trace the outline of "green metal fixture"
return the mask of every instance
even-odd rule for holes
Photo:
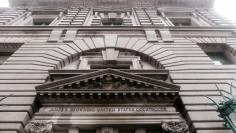
[[[224,93],[222,93],[222,91],[218,86],[217,84],[216,86],[218,90],[219,90],[220,94],[223,98],[223,101],[221,101],[218,103],[209,97],[207,95],[207,98],[211,100],[217,107],[217,110],[215,110],[219,113],[219,117],[223,118],[223,119],[225,123],[223,124],[227,127],[231,128],[234,133],[236,133],[236,96],[233,95],[233,90],[232,92],[233,86],[231,82],[230,88],[230,92],[224,91]]]

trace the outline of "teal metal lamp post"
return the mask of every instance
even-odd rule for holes
[[[217,85],[216,86],[220,93],[223,98],[223,101],[221,101],[218,103],[209,97],[206,98],[210,99],[217,107],[217,110],[215,110],[219,113],[219,117],[223,118],[224,122],[225,122],[225,126],[231,128],[234,133],[236,133],[236,96],[233,95],[232,87],[233,89],[233,87],[231,82],[230,91],[231,92],[223,91],[225,92],[224,95]]]

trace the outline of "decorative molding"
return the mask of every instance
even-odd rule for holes
[[[144,69],[138,70],[128,70],[123,69],[125,70],[119,70],[125,72],[132,74],[139,75],[146,77],[154,78],[155,80],[159,80],[163,81],[170,82],[169,75],[169,74],[168,70],[163,69],[159,69],[155,70],[151,69],[143,70]],[[86,74],[88,73],[98,71],[95,69],[91,69],[87,70],[50,70],[48,71],[51,79],[54,81],[60,79],[66,78],[78,75]],[[156,75],[155,76],[155,77],[152,76]]]
[[[161,125],[164,132],[167,133],[187,133],[188,131],[188,126],[185,121],[179,122],[169,121],[171,122],[162,122],[162,125]]]
[[[167,30],[160,29],[159,31],[162,38],[163,42],[174,42],[174,39],[173,41],[172,36],[169,30],[165,29]]]
[[[106,61],[106,63],[109,63],[107,64],[111,63],[111,64],[117,61],[118,55],[119,55],[119,51],[114,49],[115,48],[107,48],[104,50],[102,50],[102,56],[104,61]],[[107,39],[108,41],[108,38]]]
[[[151,69],[146,69],[148,70],[119,70],[122,71],[133,74],[155,74],[168,75],[169,73],[169,71],[165,69],[159,69],[155,70]],[[49,70],[49,74],[51,75],[56,74],[54,75],[63,74],[75,74],[77,75],[84,74],[97,71],[98,70],[92,69],[88,70]]]
[[[74,88],[72,87],[74,83],[75,84],[78,85],[82,83],[86,83],[90,80],[94,81],[97,78],[103,79],[105,76],[105,78],[111,76],[112,74],[114,78],[120,78],[125,81],[127,80],[128,81],[131,83],[133,82],[137,82],[137,84],[144,84],[145,86],[149,86],[149,88],[151,87],[153,91],[159,91],[174,92],[178,92],[180,87],[176,85],[163,81],[159,81],[154,79],[149,78],[138,75],[131,74],[117,70],[109,69],[104,69],[106,70],[102,70],[93,72],[86,74],[76,76],[68,78],[61,80],[55,81],[50,83],[46,83],[42,85],[36,86],[36,91],[39,93],[45,91],[51,91],[56,90],[54,91],[59,91],[64,88],[67,88],[67,91],[70,87],[71,92],[79,89],[78,87]],[[67,87],[70,86],[69,88]]]
[[[176,85],[169,82],[164,81],[133,74],[117,70],[109,69],[104,69],[106,70],[101,70],[67,78],[62,79],[54,81],[50,83],[46,83],[42,85],[36,86],[36,92],[39,99],[42,104],[60,102],[58,101],[73,103],[84,102],[87,100],[95,102],[107,101],[107,99],[111,99],[111,101],[115,99],[121,101],[132,98],[132,101],[139,102],[144,99],[148,101],[163,102],[168,103],[172,103],[179,97],[178,92],[179,94],[180,87]]]
[[[214,0],[197,0],[199,1],[193,0],[177,0],[179,1],[173,0],[138,0],[134,1],[128,0],[72,0],[68,1],[62,0],[49,0],[51,1],[45,0],[34,0],[36,1],[28,0],[10,0],[9,2],[11,7],[59,7],[91,7],[108,8],[112,9],[119,8],[138,7],[186,7],[211,8],[213,5]]]
[[[108,69],[92,72],[58,80],[54,81],[50,83],[46,83],[42,85],[36,86],[37,95],[42,104],[47,103],[52,103],[60,101],[65,101],[74,103],[79,102],[83,102],[87,100],[93,101],[97,102],[102,101],[109,99],[114,99],[125,100],[125,98],[133,98],[132,102],[133,101],[139,102],[140,100],[145,99],[149,101],[162,102],[174,102],[178,98],[179,94],[180,87],[169,82],[154,79],[117,70]]]
[[[52,31],[48,40],[48,42],[58,42],[60,39],[61,35],[63,31],[62,29],[56,29]]]
[[[199,30],[200,28],[199,26],[198,30],[191,29],[194,27],[189,27],[189,30],[174,30],[174,29],[170,31],[172,35],[173,36],[178,37],[182,36],[189,37],[232,37],[234,36],[233,31],[227,30],[205,30],[203,29]]]
[[[77,29],[69,29],[71,30],[67,30],[65,36],[64,40],[62,41],[65,42],[70,42],[74,41],[75,37],[76,39]]]
[[[145,29],[145,31],[146,37],[148,42],[158,42],[158,40],[157,35],[155,30],[151,29]]]
[[[32,121],[26,125],[25,129],[26,133],[53,133],[53,127],[52,122],[36,121]]]

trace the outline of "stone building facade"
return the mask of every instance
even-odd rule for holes
[[[61,133],[158,133],[166,132],[213,133],[232,133],[229,128],[224,127],[223,120],[219,117],[213,104],[206,96],[218,101],[222,99],[216,85],[223,91],[227,93],[231,83],[235,88],[236,72],[236,31],[235,24],[218,16],[212,9],[214,0],[78,0],[9,0],[11,8],[0,8],[0,15],[0,133],[18,133],[31,132],[44,133],[48,132]]]

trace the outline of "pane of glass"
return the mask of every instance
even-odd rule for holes
[[[6,52],[0,52],[0,65],[4,63],[8,58],[9,57],[10,57],[12,53]]]
[[[224,54],[225,53],[219,52],[215,53],[207,53],[207,54],[213,61],[216,65],[233,64],[233,62],[228,59]]]

